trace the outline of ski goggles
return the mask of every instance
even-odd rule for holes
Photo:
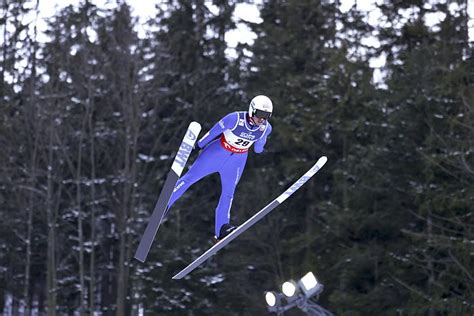
[[[263,119],[268,120],[270,118],[272,113],[270,112],[259,110],[258,109],[254,111],[254,116],[257,116],[255,117]]]

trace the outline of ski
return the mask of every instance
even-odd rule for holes
[[[282,203],[305,183],[324,166],[328,158],[322,155],[318,160],[307,172],[290,187],[270,203],[238,227],[227,236],[209,249],[185,268],[174,276],[173,279],[181,279],[187,275],[209,258],[244,232]]]
[[[177,182],[183,170],[201,130],[201,125],[197,122],[191,122],[181,143],[172,165],[171,169],[167,176],[166,180],[163,187],[143,235],[134,256],[138,261],[145,262],[152,244],[162,220],[163,215],[165,214],[168,203]]]

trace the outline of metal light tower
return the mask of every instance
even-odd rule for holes
[[[316,298],[322,293],[324,286],[318,282],[316,278],[312,272],[309,272],[297,282],[291,280],[287,281],[282,284],[282,293],[273,291],[269,291],[265,292],[265,298],[269,312],[277,313],[277,315],[283,315],[284,312],[296,306],[308,315],[317,316],[330,316],[334,315],[309,299],[316,297]]]

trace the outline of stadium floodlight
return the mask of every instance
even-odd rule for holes
[[[322,290],[322,285],[318,283],[318,282],[315,276],[312,272],[309,272],[301,278],[298,282],[298,284],[305,296],[308,297],[314,296],[317,292],[321,292]]]
[[[297,292],[297,283],[292,280],[291,280],[284,282],[282,285],[282,293],[288,298],[292,298]]]
[[[332,316],[332,314],[317,304],[310,300],[315,296],[317,297],[323,292],[324,286],[320,284],[312,272],[309,272],[301,278],[298,282],[291,280],[284,282],[281,287],[281,292],[268,291],[264,292],[268,310],[269,312],[273,312],[281,315],[285,312],[295,307],[297,307],[308,315],[321,315]]]
[[[265,298],[267,305],[268,310],[271,312],[278,312],[281,307],[281,303],[282,295],[281,293],[277,293],[272,291],[268,291],[266,292],[265,293]]]
[[[276,293],[269,291],[267,292],[265,292],[265,298],[266,302],[269,307],[275,307],[277,303],[277,297]]]

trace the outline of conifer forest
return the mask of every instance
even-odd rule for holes
[[[376,0],[377,21],[369,23],[368,14],[356,4],[343,11],[339,0],[156,0],[156,13],[144,23],[133,12],[131,3],[139,0],[110,0],[107,7],[85,0],[58,8],[41,29],[37,21],[41,0],[1,0],[0,15],[0,316],[113,315],[121,316],[188,315],[270,315],[263,292],[280,290],[281,283],[312,271],[325,289],[314,302],[336,315],[356,316],[371,315],[474,315],[474,38],[470,0]],[[159,230],[145,264],[133,257],[189,122],[196,121],[203,125],[200,137],[229,112],[248,110],[251,98],[262,93],[273,101],[272,132],[261,155],[250,150],[245,169],[232,201],[231,223],[238,226],[282,193],[323,155],[329,157],[325,166],[290,198],[181,281],[171,277],[213,245],[215,209],[221,193],[220,177],[214,173],[194,185],[177,201]],[[225,37],[240,22],[255,34],[253,40],[230,47]],[[260,22],[235,17],[235,9],[242,4],[258,6]],[[302,309],[293,308],[283,315],[306,315]],[[198,156],[197,150],[192,152],[184,172]]]

